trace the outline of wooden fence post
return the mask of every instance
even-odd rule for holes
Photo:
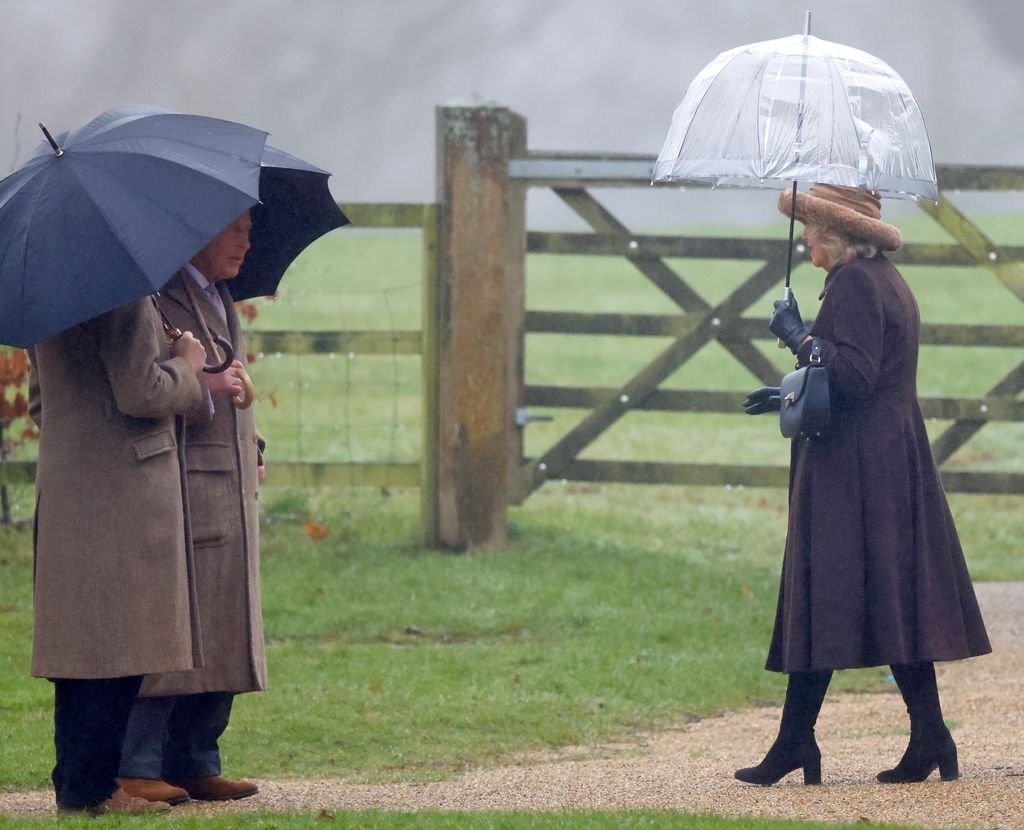
[[[514,418],[523,395],[522,352],[525,314],[524,277],[526,243],[525,187],[508,181],[508,160],[526,154],[526,119],[499,105],[451,105],[437,107],[437,199],[439,206],[437,385],[436,533],[439,546],[458,550],[503,547],[507,540],[507,508],[517,488],[523,446]]]
[[[424,544],[431,548],[440,547],[438,516],[438,430],[439,426],[438,369],[440,327],[439,254],[440,250],[439,215],[437,204],[423,206],[423,226],[422,236],[423,276],[421,320],[422,439],[420,469],[420,507],[421,525]]]

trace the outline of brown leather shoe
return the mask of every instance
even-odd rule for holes
[[[185,789],[192,799],[198,800],[213,801],[235,800],[249,797],[259,793],[259,788],[255,783],[242,780],[232,781],[217,775],[185,779],[175,779],[173,783]]]
[[[142,778],[123,778],[119,777],[114,780],[129,796],[142,799],[151,802],[162,802],[172,806],[189,801],[189,795],[187,791],[179,787],[173,786],[161,780]]]
[[[170,804],[160,801],[151,801],[129,795],[123,788],[119,787],[109,798],[99,804],[84,811],[91,815],[101,815],[107,813],[112,813],[135,816],[144,814],[165,812],[171,809]]]

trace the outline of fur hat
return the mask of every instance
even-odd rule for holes
[[[901,234],[898,228],[880,220],[880,197],[874,192],[851,187],[823,184],[813,184],[807,193],[797,192],[795,218],[805,224],[817,224],[840,232],[854,239],[871,242],[884,251],[895,251],[903,245]],[[780,212],[787,216],[791,216],[792,192],[788,189],[780,194],[778,204]]]

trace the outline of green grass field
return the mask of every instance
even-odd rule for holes
[[[298,356],[266,354],[253,363],[258,424],[269,440],[269,481],[262,498],[264,599],[271,686],[265,694],[240,697],[223,747],[226,769],[259,777],[339,776],[353,781],[424,780],[499,761],[517,751],[592,742],[782,696],[783,679],[762,670],[773,614],[785,527],[785,491],[549,483],[512,513],[509,549],[456,556],[424,550],[419,543],[418,492],[398,488],[303,491],[273,485],[274,460],[417,461],[420,447],[419,357],[358,355]],[[343,231],[317,243],[293,268],[277,301],[261,301],[254,329],[419,329],[419,234]],[[27,678],[31,633],[31,537],[25,528],[0,532],[0,789],[45,787],[52,758],[51,690],[46,682]],[[769,418],[633,412],[584,452],[593,458],[786,464],[789,448]],[[531,256],[528,263],[528,308],[673,313],[673,308],[628,263],[587,257]],[[525,368],[528,383],[608,385],[624,382],[666,344],[662,339],[529,335]],[[982,579],[1024,579],[1024,514],[1020,497],[957,496],[950,498],[973,575]],[[990,274],[966,269],[906,269],[927,322],[1022,323],[1024,309]],[[580,814],[477,817],[435,813],[422,819],[374,814],[338,815],[339,826],[510,827],[786,827],[786,823],[730,822],[654,813]],[[921,352],[921,394],[979,395],[1021,359],[1012,349],[929,349]],[[950,461],[951,468],[1020,471],[1024,466],[1024,424],[990,424]],[[666,383],[668,387],[736,390],[738,402],[758,382],[713,343]],[[721,298],[754,267],[746,263],[674,262],[706,299]],[[553,421],[527,427],[527,454],[540,454],[585,413],[552,409]],[[813,314],[820,273],[802,267],[793,280],[805,314]],[[843,673],[835,688],[880,686],[884,670]],[[252,826],[303,827],[316,817],[254,817]],[[992,219],[986,227],[1002,241],[1012,241],[1024,222]],[[25,487],[12,493],[21,516],[31,510],[32,494]],[[791,361],[766,340],[761,346],[782,372]],[[767,319],[772,292],[747,313]],[[329,530],[315,541],[303,529],[309,519]],[[911,239],[931,233],[924,221],[906,226]],[[183,821],[219,828],[230,818]]]
[[[849,830],[877,826],[861,822],[846,824],[828,824],[760,819],[727,819],[714,816],[694,816],[666,811],[609,812],[579,811],[528,813],[506,813],[494,812],[466,813],[446,812],[388,813],[376,811],[341,812],[329,813],[316,814],[252,814],[197,817],[175,817],[173,826],[178,830],[236,830],[241,827],[257,830],[297,830],[327,826],[340,830],[409,830],[463,830],[468,827],[477,830],[795,830]],[[136,818],[104,816],[104,827],[166,826],[168,820],[162,817]],[[5,819],[0,816],[0,828],[31,828],[45,825],[44,821]],[[93,827],[91,820],[77,817],[61,819],[61,827]],[[884,825],[889,830],[900,830],[898,825]]]

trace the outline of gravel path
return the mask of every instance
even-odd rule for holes
[[[822,751],[824,787],[803,787],[798,772],[771,789],[745,785],[733,780],[732,770],[758,761],[775,736],[779,707],[755,708],[695,722],[619,744],[569,748],[547,756],[529,756],[516,765],[471,771],[451,780],[419,785],[353,785],[333,780],[263,781],[259,797],[228,805],[188,804],[174,809],[176,815],[259,810],[432,809],[455,810],[665,809],[733,816],[767,816],[823,821],[902,823],[933,827],[974,826],[1024,829],[1024,582],[976,585],[995,653],[966,662],[938,666],[946,720],[954,721],[963,778],[959,781],[885,786],[874,783],[874,773],[898,761],[906,742],[906,715],[898,692],[829,696],[819,719],[817,734]],[[50,792],[0,793],[0,813],[39,816],[54,814]]]

